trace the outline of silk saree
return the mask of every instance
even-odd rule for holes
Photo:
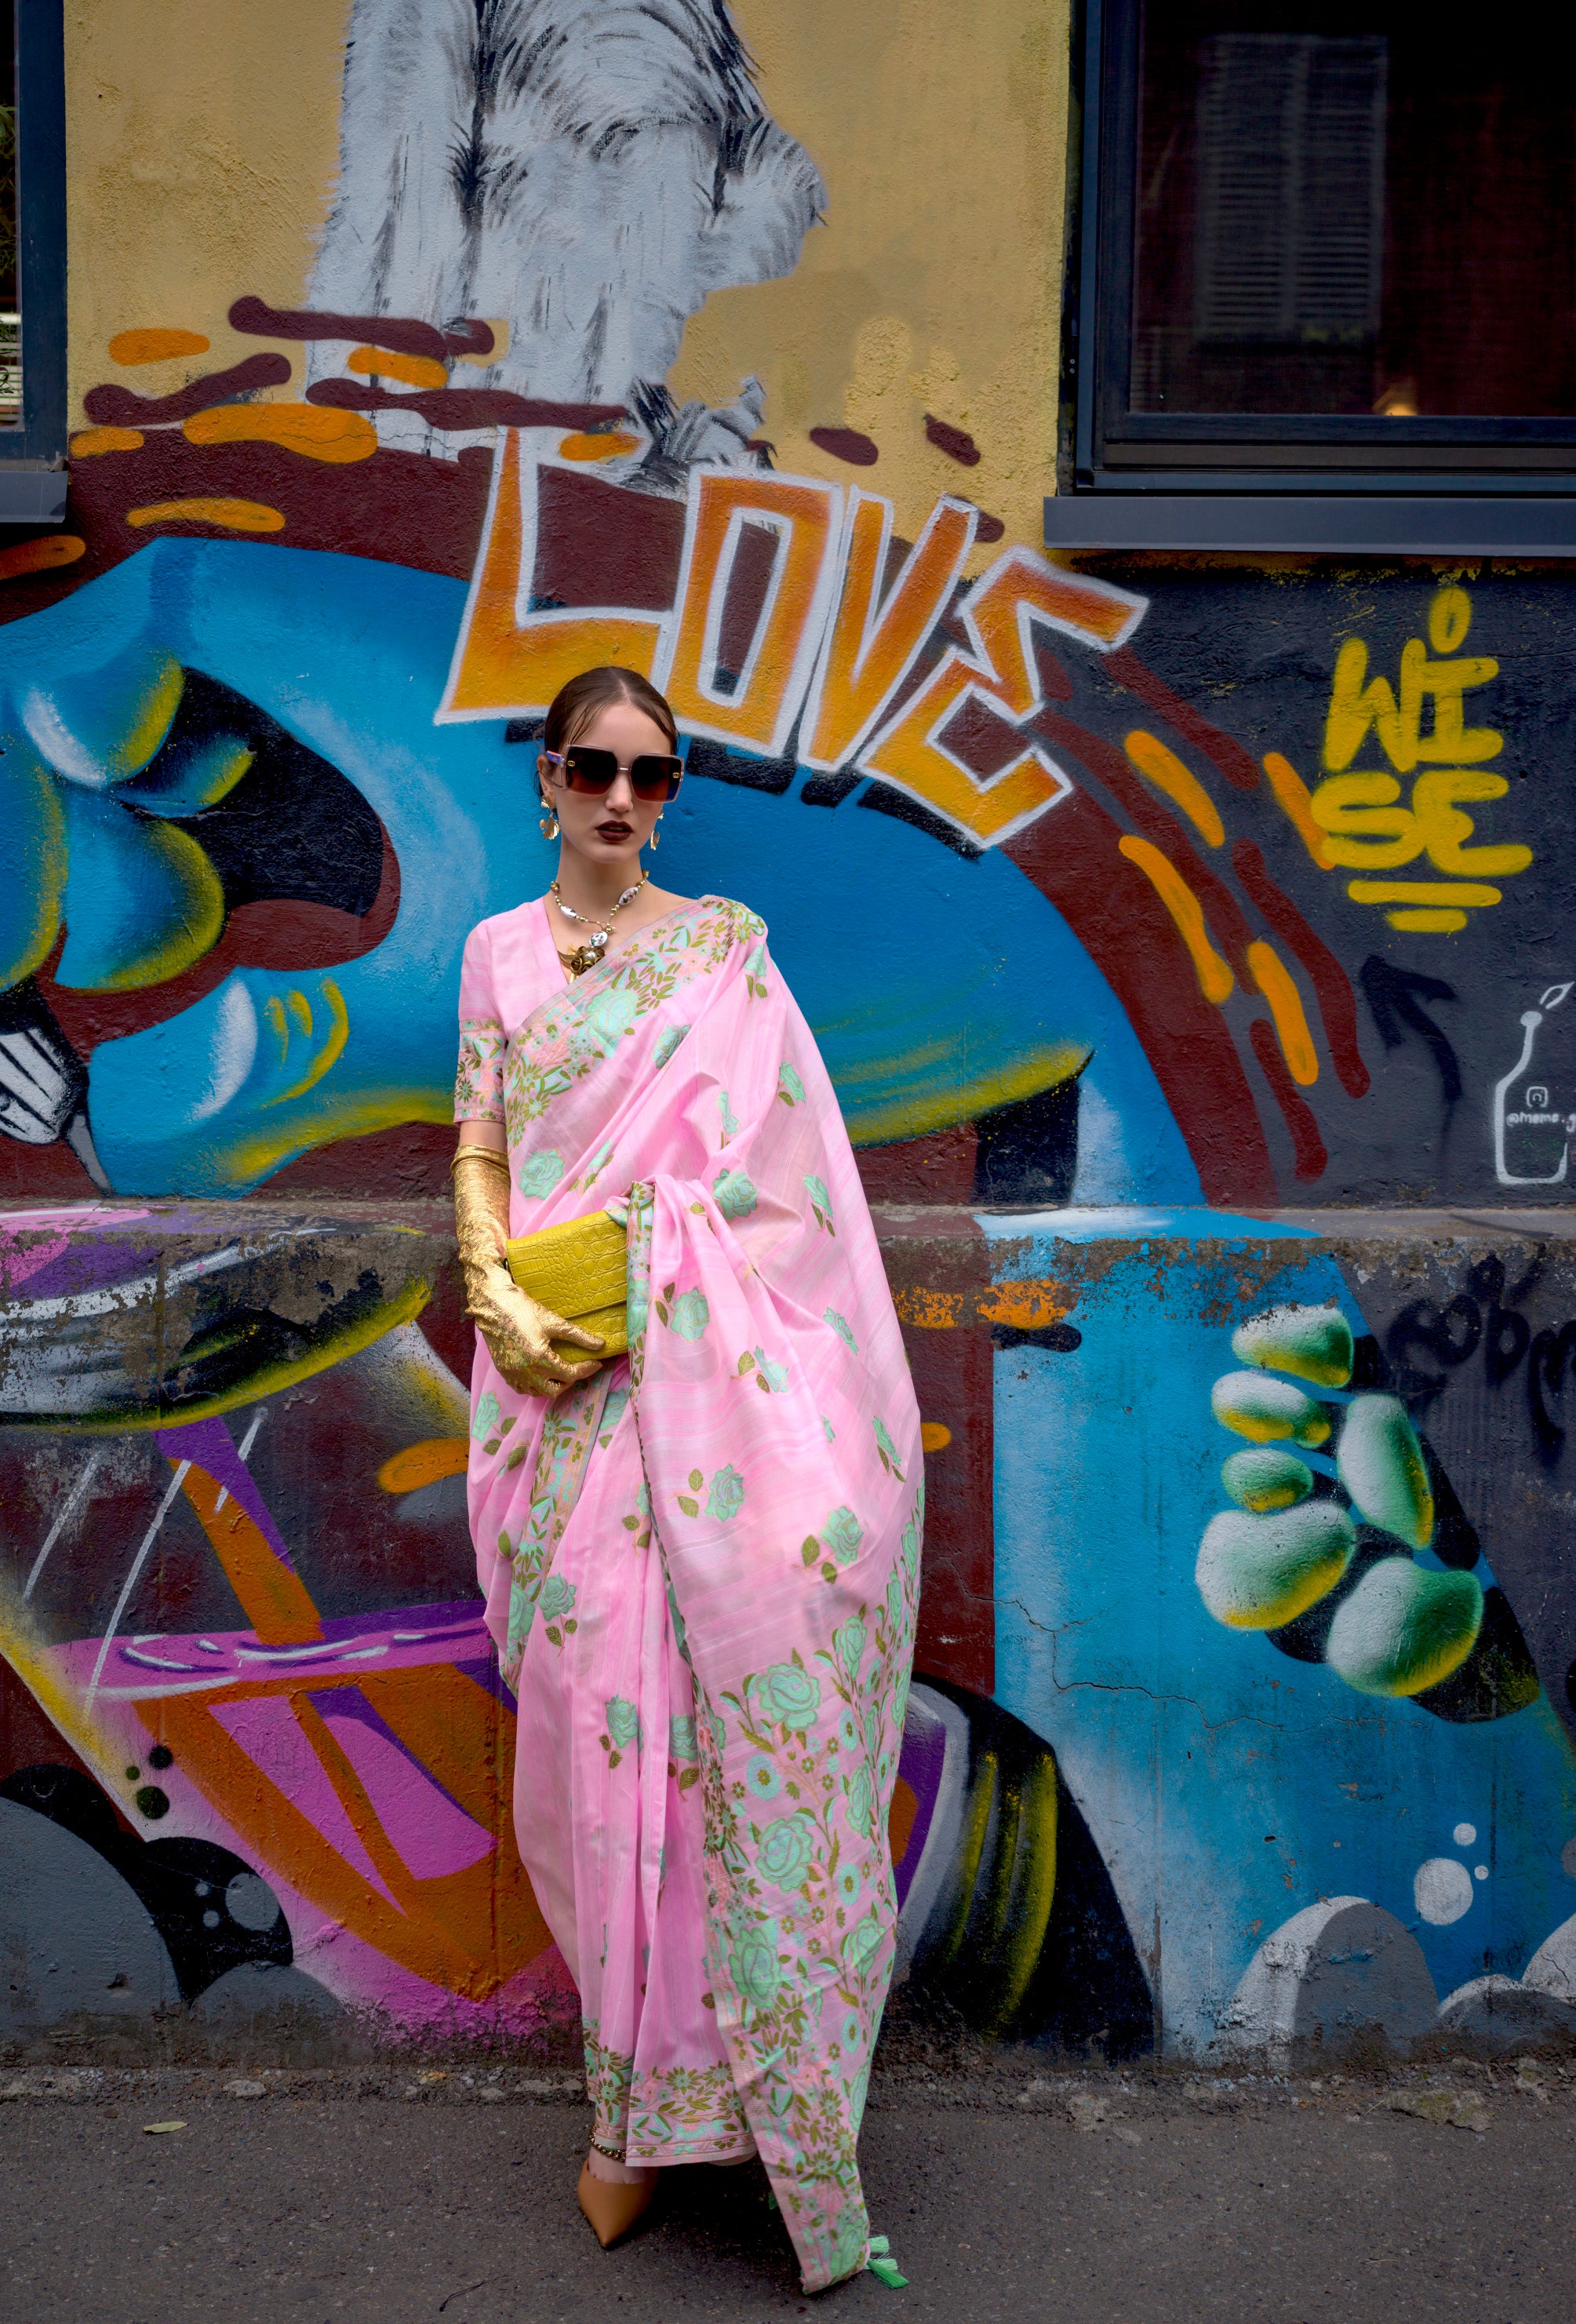
[[[637,2165],[761,2154],[810,2292],[860,2270],[871,2248],[855,2146],[893,1957],[897,1907],[887,1833],[911,1662],[924,1502],[918,1414],[871,1223],[836,1101],[809,1030],[771,959],[762,921],[736,903],[707,896],[642,930],[638,947],[566,985],[539,902],[480,924],[465,949],[456,1119],[502,1121],[509,1148],[512,1233],[523,1234],[605,1206],[626,1225],[630,1352],[553,1403],[511,1389],[477,1338],[467,1493],[487,1621],[519,1707],[515,1812],[521,1854],[580,1995],[595,2138]]]

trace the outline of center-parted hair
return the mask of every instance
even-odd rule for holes
[[[603,709],[625,704],[647,715],[662,729],[671,751],[677,754],[679,746],[675,715],[662,694],[641,673],[620,666],[604,665],[581,672],[560,689],[548,709],[544,724],[543,746],[548,752],[559,752],[582,736]]]

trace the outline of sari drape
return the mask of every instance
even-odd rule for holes
[[[468,1499],[489,1626],[520,1706],[515,1813],[522,1857],[581,1996],[596,2136],[642,2163],[760,2152],[799,2257],[806,2290],[822,2289],[866,2264],[870,2232],[854,2151],[895,1944],[896,1895],[887,1837],[912,1652],[924,1504],[918,1416],[889,1294],[848,1139],[814,1040],[770,955],[763,923],[738,904],[706,897],[644,930],[639,949],[565,986],[540,981],[514,1023],[495,964],[550,942],[537,905],[480,926],[467,945],[456,1117],[504,1119],[515,1234],[626,1203],[631,1353],[551,1406],[509,1388],[477,1341]]]

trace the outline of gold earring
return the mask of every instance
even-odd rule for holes
[[[662,818],[659,815],[650,835],[650,844],[654,853],[659,845],[659,828]]]
[[[546,811],[539,826],[545,840],[550,842],[559,835],[559,826],[555,810],[544,800],[542,804]]]

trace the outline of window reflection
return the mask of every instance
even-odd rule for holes
[[[1145,0],[1141,56],[1129,406],[1137,411],[1380,416],[1576,415],[1576,112],[1567,79],[1536,42],[1488,44],[1481,14],[1455,7],[1214,0]]]

